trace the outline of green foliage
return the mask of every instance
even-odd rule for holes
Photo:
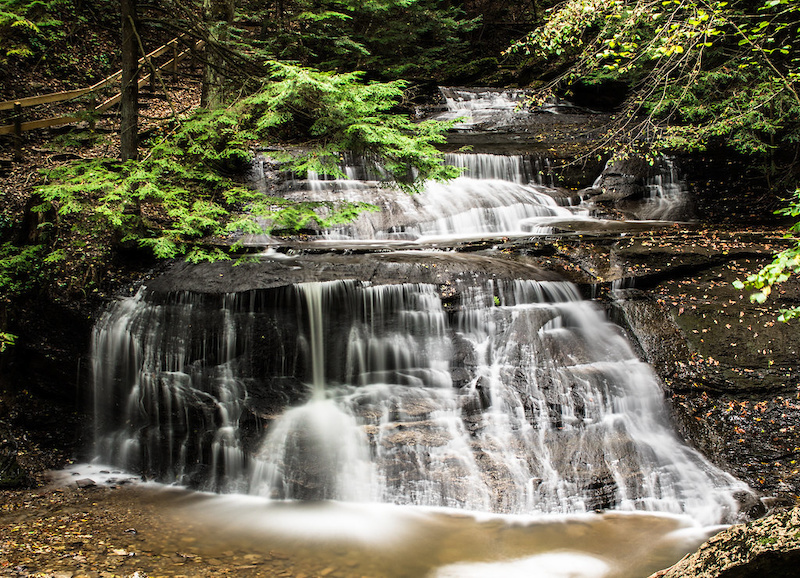
[[[47,263],[43,263],[43,246],[35,245],[19,247],[12,243],[8,242],[0,245],[0,305],[7,305],[13,299],[34,289],[45,273]]]
[[[65,6],[72,3],[68,0],[0,0],[0,64],[4,64],[11,58],[26,58],[31,57],[46,43],[51,42],[63,36],[63,23],[57,16],[64,10]]]
[[[251,18],[256,17],[264,21],[261,46],[268,59],[293,60],[328,70],[351,71],[358,69],[374,71],[386,78],[446,77],[452,74],[469,59],[472,49],[465,36],[478,25],[480,19],[468,19],[457,5],[437,0],[293,0],[266,7],[258,2],[245,3],[239,8]]]
[[[529,34],[523,39],[513,43],[506,52],[519,53],[541,59],[547,59],[551,57],[577,56],[610,14],[618,13],[620,3],[603,0],[572,0],[547,11],[549,16],[546,23]]]
[[[773,261],[754,274],[747,277],[744,282],[737,280],[732,284],[738,289],[746,289],[754,291],[750,296],[751,302],[764,303],[772,291],[772,286],[786,281],[793,275],[800,275],[800,240],[795,237],[788,237],[795,239],[795,245],[775,255]],[[798,218],[800,217],[800,187],[794,191],[794,197],[786,208],[779,209],[776,213]],[[787,321],[800,316],[800,306],[780,310],[779,321]],[[795,233],[800,232],[800,222],[798,222],[790,229]]]
[[[0,353],[3,353],[9,347],[14,345],[16,341],[17,336],[6,332],[0,332]]]
[[[770,170],[774,171],[775,152],[780,145],[794,150],[800,142],[800,101],[797,90],[800,68],[797,31],[800,26],[800,0],[772,0],[734,3],[697,0],[614,0],[608,3],[595,0],[570,0],[553,11],[547,23],[508,50],[526,56],[532,62],[558,62],[566,70],[556,84],[566,88],[576,80],[589,83],[612,79],[625,81],[632,88],[625,112],[609,146],[646,141],[649,146],[664,149],[701,149],[710,144],[722,144],[763,159]],[[642,121],[630,122],[638,114]]]
[[[349,151],[361,155],[372,155],[400,186],[412,190],[421,180],[454,178],[458,174],[455,168],[443,165],[435,143],[445,142],[444,131],[451,125],[434,121],[414,123],[405,115],[390,112],[402,98],[405,85],[402,81],[361,83],[362,73],[334,74],[278,63],[273,63],[273,80],[257,94],[242,101],[241,106],[261,139],[311,143],[316,146],[313,151],[298,158],[292,163],[295,171],[305,175],[308,171],[343,177],[339,167],[342,152]]]
[[[254,144],[263,141],[302,145],[305,152],[294,156],[289,164],[297,170],[339,175],[338,161],[345,150],[368,155],[385,165],[387,173],[408,190],[414,190],[420,179],[445,179],[456,175],[456,169],[444,166],[434,143],[443,141],[444,123],[413,123],[406,117],[390,112],[402,95],[403,83],[360,83],[361,74],[334,75],[305,68],[276,63],[271,66],[275,77],[258,92],[222,109],[198,112],[155,140],[143,160],[123,163],[108,159],[82,160],[47,172],[49,183],[36,190],[44,202],[36,210],[56,212],[62,230],[69,225],[72,255],[83,254],[82,244],[136,243],[160,258],[183,256],[193,262],[228,258],[221,250],[207,248],[209,238],[234,238],[241,233],[264,233],[271,229],[297,231],[314,223],[324,228],[348,221],[373,206],[363,203],[295,203],[263,195],[235,181],[250,161]]]
[[[732,3],[716,0],[568,0],[551,11],[545,24],[508,49],[528,59],[528,63],[561,67],[563,74],[546,89],[568,89],[573,82],[625,81],[631,92],[615,129],[610,132],[605,146],[613,150],[631,151],[651,156],[661,150],[701,150],[711,145],[728,147],[761,162],[768,177],[778,177],[778,183],[796,182],[800,148],[800,0],[748,0]],[[757,273],[735,284],[737,288],[753,290],[752,300],[763,303],[771,293],[772,286],[800,273],[800,242],[776,255],[773,261]],[[788,208],[777,212],[800,218],[800,188]],[[800,307],[781,311],[781,321],[800,316]]]
[[[209,146],[212,138],[197,134],[216,115],[205,113],[205,122],[195,117],[181,129],[155,145],[145,160],[122,163],[107,158],[76,162],[47,172],[49,184],[39,187],[37,192],[44,201],[36,210],[43,211],[53,209],[61,221],[70,224],[71,252],[80,251],[86,238],[92,246],[104,242],[104,236],[117,243],[134,242],[149,249],[158,259],[184,255],[193,261],[208,260],[217,252],[205,253],[197,245],[205,236],[225,234],[224,221],[233,206],[242,205],[255,198],[257,194],[221,174],[220,169],[239,159],[240,150],[216,150]],[[191,139],[193,135],[200,137],[199,142]],[[203,144],[209,147],[204,155]]]

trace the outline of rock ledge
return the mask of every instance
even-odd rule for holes
[[[685,557],[672,567],[652,575],[651,578],[747,578],[751,577],[790,578],[798,576],[800,572],[800,507],[776,512],[766,517],[747,524],[735,525],[713,537],[701,546],[699,550]]]

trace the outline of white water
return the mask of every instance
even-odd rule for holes
[[[552,182],[545,183],[545,176],[550,174],[550,168],[548,159],[542,159],[525,155],[512,155],[449,153],[444,156],[444,163],[461,169],[463,177],[481,180],[501,180],[523,185],[534,183],[539,185],[552,184]]]
[[[688,194],[685,182],[680,178],[677,168],[673,159],[665,157],[659,161],[660,172],[648,179],[646,183],[647,193],[644,206],[638,213],[639,218],[668,220],[682,217],[686,207]]]
[[[557,188],[549,159],[523,155],[452,153],[445,155],[444,162],[462,169],[462,176],[445,183],[427,182],[419,194],[410,195],[390,186],[386,172],[375,159],[344,155],[340,169],[346,178],[325,178],[312,172],[303,180],[289,181],[285,195],[288,200],[304,201],[369,203],[377,206],[378,212],[366,212],[349,224],[318,232],[311,238],[331,244],[406,244],[437,245],[490,238],[543,236],[565,231],[598,230],[604,222],[591,216],[595,205],[581,203],[576,194]],[[467,114],[470,120],[461,127],[473,130],[482,120],[529,115],[518,107],[525,97],[524,91],[507,90],[442,88],[449,112],[436,117],[445,119]],[[661,170],[646,181],[645,199],[626,204],[624,210],[637,220],[667,220],[685,217],[686,187],[679,177],[673,160],[664,157],[659,163]],[[246,236],[244,244],[266,246],[275,241],[265,236]]]
[[[550,222],[588,218],[588,208],[566,206],[568,202],[560,202],[561,193],[541,183],[552,180],[546,161],[521,155],[515,156],[459,153],[446,155],[445,162],[463,169],[462,176],[447,182],[427,182],[421,192],[411,195],[376,182],[354,179],[322,179],[310,173],[305,187],[299,182],[291,187],[299,190],[287,194],[288,199],[372,203],[379,207],[379,212],[364,213],[350,224],[322,232],[326,240],[408,240],[423,243],[436,239],[443,240],[480,236],[545,235],[552,231]],[[373,174],[373,170],[349,165],[342,168],[353,175]]]
[[[460,120],[454,127],[461,130],[477,130],[489,128],[494,128],[498,125],[510,121],[519,116],[524,116],[529,113],[522,106],[527,94],[522,90],[466,89],[441,87],[440,91],[446,102],[447,111],[436,116],[436,120]]]
[[[294,297],[229,296],[211,313],[199,297],[184,295],[168,303],[150,304],[141,296],[122,301],[102,319],[95,334],[96,390],[98,417],[98,457],[117,466],[146,471],[162,481],[192,482],[217,491],[244,491],[274,498],[355,500],[512,513],[576,513],[604,509],[683,513],[707,525],[736,518],[735,493],[748,489],[678,441],[667,421],[660,389],[651,368],[637,359],[617,327],[607,322],[591,303],[580,300],[571,284],[527,281],[499,282],[463,288],[457,310],[447,314],[434,285],[417,284],[373,286],[352,282],[298,284]],[[285,410],[268,424],[262,442],[245,444],[239,422],[251,398],[268,396],[274,376],[252,374],[253,353],[262,332],[286,308],[296,308],[298,334],[278,345],[278,358],[258,361],[285,370],[284,381],[296,375],[307,383],[306,404]]]
[[[189,455],[200,454],[210,469],[206,482],[209,487],[223,491],[241,490],[245,458],[239,437],[238,426],[248,395],[243,383],[235,373],[232,365],[238,345],[238,329],[233,322],[234,303],[226,301],[225,306],[213,313],[218,339],[203,340],[201,350],[193,350],[186,332],[191,330],[193,307],[190,295],[178,296],[178,304],[144,305],[141,292],[135,297],[121,300],[104,315],[93,336],[93,362],[96,456],[109,456],[108,463],[143,472],[158,479],[179,480],[188,478]],[[214,424],[213,428],[198,434],[196,428],[199,423]],[[209,359],[219,360],[212,368],[205,365]],[[120,427],[117,419],[131,420]]]

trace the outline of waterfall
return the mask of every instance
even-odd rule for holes
[[[298,285],[297,288],[306,305],[309,329],[308,334],[312,374],[311,383],[312,399],[317,400],[324,399],[325,393],[324,360],[324,343],[323,308],[325,301],[325,294],[338,285],[334,282],[323,283],[315,282]]]
[[[244,234],[235,241],[267,251],[240,268],[221,263],[175,266],[134,295],[117,300],[97,322],[93,332],[94,467],[106,471],[126,470],[162,483],[186,486],[169,492],[189,499],[157,501],[177,512],[175,527],[188,528],[195,560],[227,559],[238,568],[297,575],[410,576],[563,576],[635,578],[668,566],[725,524],[746,518],[756,497],[746,485],[716,467],[677,438],[655,370],[636,356],[622,329],[610,322],[602,308],[551,270],[544,235],[601,235],[604,244],[617,233],[658,227],[653,224],[603,220],[604,203],[625,197],[615,208],[638,219],[676,219],[686,196],[674,163],[667,158],[645,183],[646,165],[606,173],[622,190],[585,203],[601,191],[584,191],[594,164],[557,182],[540,135],[554,127],[568,149],[554,151],[553,164],[562,168],[580,134],[586,112],[558,99],[526,110],[524,90],[441,89],[448,109],[436,118],[457,119],[447,147],[471,145],[481,152],[450,152],[442,160],[463,172],[449,182],[426,182],[412,195],[393,187],[378,159],[342,154],[336,177],[309,172],[304,178],[286,175],[279,193],[289,202],[318,202],[320,212],[338,202],[369,203],[380,209],[328,230],[310,224],[300,239]],[[263,194],[274,196],[279,163],[255,166]],[[173,531],[165,552],[185,550]],[[633,279],[622,279],[612,289],[632,286]]]
[[[171,296],[170,301],[161,303],[145,302],[141,290],[136,296],[121,300],[101,318],[93,334],[93,367],[96,433],[96,454],[106,460],[162,480],[187,480],[202,472],[190,470],[191,464],[200,463],[207,488],[223,491],[241,490],[245,459],[239,435],[239,424],[247,399],[247,390],[235,367],[235,352],[242,346],[244,319],[235,320],[235,296],[227,296],[222,307],[208,312],[199,296],[186,293]],[[198,327],[199,316],[207,322]]]
[[[540,185],[554,186],[548,159],[535,157],[527,155],[468,154],[464,153],[450,153],[445,155],[444,163],[462,169],[462,176],[479,180],[501,180],[523,185],[534,183]]]
[[[485,88],[469,88],[441,87],[440,91],[446,103],[448,110],[453,112],[460,111],[481,110],[514,110],[523,102],[526,96],[526,91],[513,89],[501,90]]]
[[[688,192],[685,184],[680,178],[674,159],[664,156],[659,163],[659,172],[646,180],[646,186],[645,205],[639,213],[640,218],[651,219],[676,219],[682,216],[686,208]]]
[[[504,123],[512,121],[515,117],[528,114],[520,105],[525,101],[526,93],[522,90],[502,90],[475,88],[463,88],[441,87],[440,91],[446,103],[447,111],[436,116],[437,120],[458,120],[454,128],[458,130],[465,130],[469,131],[495,127]]]
[[[225,492],[246,492],[275,498],[360,500],[510,513],[568,513],[607,509],[686,513],[707,524],[734,518],[737,508],[733,495],[747,487],[716,468],[676,438],[668,423],[661,392],[651,368],[636,358],[620,330],[568,283],[521,280],[498,280],[460,286],[445,302],[437,284],[374,285],[356,281],[299,284],[293,287],[222,295],[139,293],[116,303],[97,324],[94,336],[94,364],[97,456],[103,461],[144,472],[156,479]]]
[[[347,158],[339,169],[350,178],[322,178],[312,172],[305,181],[291,181],[286,197],[295,200],[360,202],[376,204],[380,211],[363,214],[349,224],[322,231],[321,236],[327,240],[401,240],[423,242],[481,236],[547,235],[552,232],[551,222],[587,218],[589,213],[585,208],[567,206],[563,193],[552,188],[554,183],[547,159],[521,155],[505,155],[452,153],[445,156],[444,162],[463,169],[463,175],[448,182],[427,182],[419,193],[411,195],[388,186],[380,180],[380,171],[367,159]]]

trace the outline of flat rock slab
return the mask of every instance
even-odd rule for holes
[[[147,284],[148,289],[155,292],[190,291],[201,293],[229,293],[286,286],[297,283],[354,279],[379,284],[417,283],[450,284],[462,280],[471,282],[496,278],[504,279],[560,280],[559,276],[535,265],[532,261],[504,256],[490,257],[482,255],[435,252],[402,252],[347,255],[334,254],[291,256],[282,255],[257,257],[252,261],[240,263],[224,262],[193,264],[177,263],[165,273]]]

